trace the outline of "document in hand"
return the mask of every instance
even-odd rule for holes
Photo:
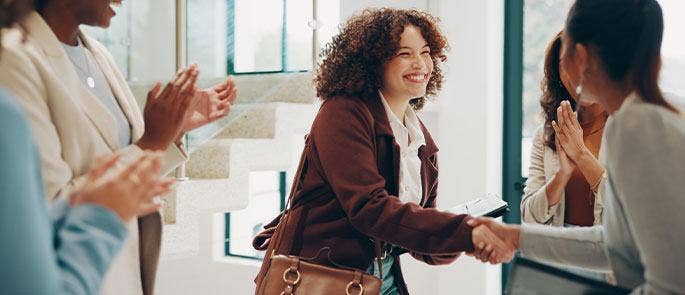
[[[495,194],[487,194],[486,196],[477,198],[450,208],[448,211],[455,214],[468,214],[475,217],[490,217],[495,218],[504,215],[508,210],[509,206],[507,202],[503,201],[499,195]]]

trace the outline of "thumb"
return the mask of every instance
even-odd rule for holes
[[[489,218],[477,217],[467,221],[467,223],[469,226],[476,227],[480,225],[486,225],[492,222],[493,221]]]

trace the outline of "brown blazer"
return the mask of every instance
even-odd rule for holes
[[[438,148],[423,124],[422,128],[427,144],[419,149],[423,192],[420,204],[402,202],[397,198],[399,177],[399,147],[395,139],[379,96],[368,99],[338,97],[325,100],[313,123],[310,134],[306,139],[301,162],[293,183],[291,211],[278,250],[268,243],[280,216],[265,226],[266,230],[255,238],[254,245],[257,249],[275,250],[277,254],[297,255],[303,257],[315,257],[321,248],[327,247],[331,249],[329,255],[320,255],[315,262],[327,265],[340,265],[365,270],[372,264],[375,255],[373,238],[394,245],[401,250],[393,250],[392,256],[410,252],[416,258],[430,264],[443,264],[453,262],[461,252],[472,250],[471,227],[466,224],[468,215],[456,215],[434,209],[438,182],[438,172],[436,155]],[[404,295],[408,293],[401,273],[399,260],[397,256],[393,271],[398,287]],[[268,259],[266,259],[256,280],[261,280],[267,268]]]

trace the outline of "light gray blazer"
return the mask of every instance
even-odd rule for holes
[[[567,264],[602,271],[613,271],[619,286],[633,289],[633,294],[685,294],[685,197],[685,116],[676,114],[665,109],[642,101],[635,94],[631,94],[616,113],[612,115],[606,125],[600,159],[608,172],[604,187],[605,207],[602,226],[571,228],[555,228],[529,224],[522,225],[520,240],[520,251],[526,256],[549,262]]]
[[[559,203],[549,207],[546,190],[547,184],[557,172],[560,168],[559,159],[557,153],[545,145],[544,129],[541,125],[536,132],[533,141],[530,160],[529,173],[524,190],[524,195],[521,204],[521,214],[523,222],[543,224],[557,226],[563,226],[565,217],[565,195],[562,191],[562,196]],[[599,192],[595,193],[594,214],[594,225],[601,224],[601,219],[603,207],[602,194]]]

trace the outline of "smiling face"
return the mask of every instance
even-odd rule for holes
[[[71,0],[68,6],[73,12],[75,17],[78,19],[79,23],[91,26],[106,28],[110,26],[111,18],[115,16],[116,14],[113,7],[121,5],[123,0]]]
[[[414,98],[423,97],[426,93],[427,86],[433,70],[433,62],[428,44],[422,35],[420,29],[412,25],[407,25],[400,36],[399,48],[395,55],[384,65],[383,72],[383,78],[381,91],[386,96],[409,101]]]

